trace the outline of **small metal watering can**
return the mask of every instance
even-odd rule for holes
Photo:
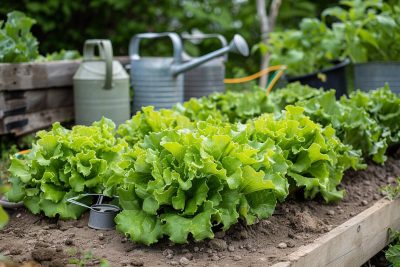
[[[189,71],[184,74],[184,100],[186,101],[193,97],[199,97],[206,96],[214,92],[225,92],[225,86],[224,82],[225,74],[225,63],[228,58],[226,53],[224,56],[217,57],[202,65]],[[226,47],[228,44],[224,36],[217,34],[204,34],[200,32],[189,34],[181,34],[183,40],[187,40],[195,44],[199,44],[206,39],[217,39],[221,43],[222,47]],[[184,52],[183,55],[184,60],[191,60],[192,58]]]
[[[101,119],[103,116],[112,120],[118,125],[129,119],[130,115],[129,76],[118,61],[113,61],[112,43],[108,40],[87,40],[84,45],[83,56],[83,60],[79,68],[73,77],[74,91],[75,120],[76,124],[90,125],[94,121]],[[98,47],[99,53],[99,58],[95,56],[95,48]]]
[[[175,33],[144,33],[135,35],[131,40],[129,49],[131,60],[131,81],[134,89],[133,112],[140,110],[144,106],[153,105],[156,109],[165,108],[170,108],[178,102],[183,102],[184,98],[184,78],[181,74],[213,59],[221,56],[229,52],[235,52],[244,55],[248,55],[249,51],[247,44],[243,38],[239,35],[235,35],[230,44],[220,49],[200,57],[191,60],[187,62],[183,62],[182,57],[183,48],[181,38]],[[140,39],[150,39],[163,38],[165,37],[171,38],[173,46],[173,57],[140,57],[139,52]]]
[[[120,212],[120,208],[114,205],[110,204],[106,204],[102,203],[103,201],[104,195],[100,194],[84,194],[71,198],[67,199],[68,202],[90,209],[88,225],[91,228],[101,230],[107,230],[114,229],[115,225],[114,219],[116,215]],[[76,200],[83,197],[87,197],[88,196],[97,196],[98,198],[96,204],[89,206]]]

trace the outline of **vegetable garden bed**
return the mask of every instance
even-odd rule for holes
[[[361,252],[363,257],[358,257],[356,264],[365,261],[386,244],[382,230],[376,239],[366,239],[350,235],[345,230],[351,231],[355,224],[362,224],[362,234],[374,233],[367,222],[377,216],[386,220],[372,225],[382,229],[391,226],[398,226],[398,215],[392,213],[390,217],[383,217],[382,212],[386,213],[399,202],[389,203],[385,200],[381,200],[380,188],[389,182],[393,182],[395,177],[400,175],[400,161],[397,156],[389,158],[384,166],[371,164],[365,171],[347,171],[341,186],[347,191],[343,201],[336,204],[327,205],[320,200],[307,201],[291,198],[278,206],[273,216],[252,226],[236,225],[225,233],[216,229],[216,238],[212,241],[194,242],[184,245],[173,245],[164,238],[159,244],[148,247],[131,242],[115,231],[97,231],[87,227],[87,213],[78,221],[62,221],[33,215],[22,208],[14,213],[8,226],[0,232],[0,251],[18,262],[33,259],[41,262],[43,266],[57,266],[70,260],[77,260],[86,255],[88,265],[98,263],[99,259],[107,259],[111,266],[167,266],[179,264],[187,259],[189,266],[267,266],[286,261],[305,249],[302,246],[312,243],[306,249],[320,249],[320,245],[330,246],[322,241],[329,239],[336,246],[346,250],[351,246],[358,246],[364,241],[363,245],[374,247],[370,250],[356,249],[351,253]],[[318,263],[313,251],[303,258],[312,257],[315,264],[323,264],[324,259],[322,252],[318,255]],[[303,261],[299,260],[296,264],[275,265],[279,266],[311,266],[299,264]],[[346,238],[330,238],[337,233],[345,234]],[[340,250],[331,250],[327,251],[336,252],[340,254]],[[91,252],[94,256],[87,257]],[[335,253],[329,255],[335,258]]]

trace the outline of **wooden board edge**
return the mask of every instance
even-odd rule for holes
[[[31,113],[12,116],[0,120],[1,125],[0,130],[3,130],[0,134],[13,134],[18,136],[40,130],[51,126],[55,122],[59,121],[61,122],[68,121],[74,119],[74,107],[64,107],[62,108],[50,109]],[[22,122],[20,126],[7,130],[6,125],[10,123],[19,123]]]
[[[388,244],[388,228],[394,228],[398,229],[400,226],[400,200],[389,201],[385,199],[381,199],[372,206],[335,228],[331,231],[315,240],[310,244],[302,246],[297,250],[289,255],[282,261],[271,266],[274,267],[301,267],[324,266],[359,266],[367,261]]]
[[[78,60],[66,60],[43,62],[10,63],[0,63],[0,91],[23,90],[43,89],[45,88],[52,87],[73,86],[73,76],[79,67],[82,59]],[[118,56],[113,59],[118,61],[123,65],[129,64],[130,60],[129,56]]]

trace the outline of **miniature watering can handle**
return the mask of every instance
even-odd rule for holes
[[[94,58],[95,47],[97,46],[99,50],[100,56],[100,58],[104,59],[106,67],[104,89],[112,89],[113,62],[113,54],[112,45],[110,41],[108,40],[98,39],[95,39],[91,40],[87,40],[84,45],[83,56],[83,60],[93,60]]]
[[[180,38],[178,34],[170,32],[165,32],[167,33],[147,33],[137,34],[133,36],[130,42],[129,49],[129,51],[131,59],[135,59],[136,60],[140,58],[139,52],[139,48],[140,40],[143,39],[152,39],[168,37],[171,39],[173,46],[173,52],[174,62],[179,64],[182,60],[182,43]]]
[[[102,204],[103,199],[104,195],[100,194],[96,194],[88,193],[89,194],[84,194],[80,195],[67,199],[67,202],[69,202],[73,204],[87,208],[91,210],[93,210],[93,208],[92,207],[78,201],[76,200],[83,197],[90,196],[97,196],[99,197],[96,203],[97,204]],[[113,196],[116,197],[118,198],[118,196]]]
[[[189,40],[192,42],[197,44],[201,42],[202,40],[207,39],[211,39],[215,38],[219,40],[221,44],[222,47],[224,47],[228,46],[228,43],[226,39],[223,35],[219,34],[212,34],[194,33],[190,34],[188,33],[184,33],[181,35],[183,39],[188,40]],[[224,58],[226,62],[228,58],[228,54],[225,54],[224,57]]]

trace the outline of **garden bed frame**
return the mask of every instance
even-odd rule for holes
[[[0,135],[5,134],[14,134],[18,136],[48,127],[53,123],[57,121],[64,122],[74,120],[73,107],[73,77],[80,64],[81,60],[66,60],[64,61],[42,62],[16,63],[0,63]],[[119,61],[123,64],[129,64],[129,57],[117,57],[114,59]]]
[[[366,262],[385,247],[389,241],[389,229],[400,229],[400,200],[391,201],[382,199],[369,208],[317,239],[312,243],[301,247],[296,251],[286,257],[287,261],[276,263],[271,267],[296,267],[339,266],[358,267]]]

